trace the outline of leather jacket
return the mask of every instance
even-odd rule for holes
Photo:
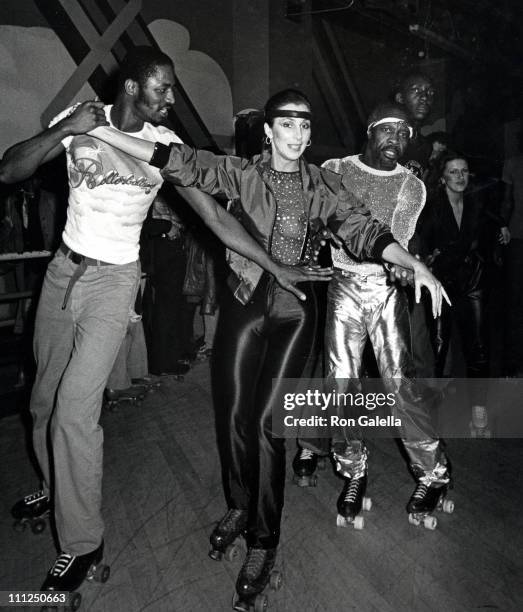
[[[182,186],[194,186],[211,195],[223,195],[230,201],[229,210],[260,245],[270,254],[277,206],[270,184],[269,175],[271,154],[267,151],[248,160],[233,156],[219,156],[184,145],[172,144],[169,162],[161,171],[163,178]],[[369,211],[362,202],[355,200],[344,186],[342,176],[310,164],[300,157],[299,164],[303,188],[303,206],[309,222],[309,228],[318,228],[328,224],[344,242],[347,249],[357,257],[363,259],[379,259],[385,247],[394,241],[389,228],[372,217]],[[244,304],[249,301],[264,271],[254,262],[232,251],[227,251],[228,262],[232,271],[228,283],[236,298]]]

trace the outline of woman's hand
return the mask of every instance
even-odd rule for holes
[[[441,315],[442,302],[444,298],[450,306],[451,302],[445,290],[442,285],[423,263],[419,262],[414,267],[414,276],[415,298],[417,304],[420,300],[422,287],[426,287],[430,293],[432,305],[432,313],[434,318],[435,318]]]
[[[320,228],[312,235],[311,242],[312,259],[315,265],[317,264],[320,251],[328,242],[337,248],[340,248],[343,244],[340,238],[335,235],[326,225]]]
[[[295,285],[302,282],[315,281],[329,281],[332,277],[333,272],[332,268],[322,268],[316,265],[298,266],[288,266],[281,264],[276,264],[276,268],[273,273],[277,282],[280,286],[293,294],[300,300],[305,301],[306,297],[304,293],[299,290]]]
[[[500,230],[498,237],[498,242],[502,245],[508,245],[511,239],[510,230],[506,227],[501,227]]]

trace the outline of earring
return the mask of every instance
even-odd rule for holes
[[[312,142],[312,140],[310,139],[306,146],[307,147],[311,146]]]
[[[271,138],[268,136],[266,136],[265,139],[265,143],[268,145],[272,144],[271,143]]]

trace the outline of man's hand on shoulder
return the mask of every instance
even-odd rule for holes
[[[60,127],[69,135],[74,135],[87,133],[99,126],[105,126],[109,125],[105,115],[103,102],[97,101],[87,101],[78,105],[71,114],[64,118],[60,123]]]

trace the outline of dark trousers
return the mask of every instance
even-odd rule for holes
[[[187,260],[182,239],[170,240],[158,237],[153,239],[153,270],[148,281],[149,285],[144,296],[144,321],[148,343],[149,368],[151,373],[158,374],[174,370],[177,362],[189,348],[192,337],[194,306],[187,304],[183,291]]]
[[[506,276],[507,296],[507,314],[505,334],[506,353],[505,358],[505,367],[507,374],[523,376],[523,239],[512,239],[507,248]]]
[[[222,464],[222,472],[225,495],[229,507],[248,510],[247,546],[275,548],[279,541],[281,516],[284,500],[285,464],[285,439],[273,437],[271,414],[281,379],[300,377],[310,357],[317,324],[317,307],[312,285],[304,282],[300,287],[308,297],[304,303],[278,286],[272,278],[264,274],[250,302],[243,307],[228,290],[220,306],[220,312],[213,353],[213,386],[218,445]]]

